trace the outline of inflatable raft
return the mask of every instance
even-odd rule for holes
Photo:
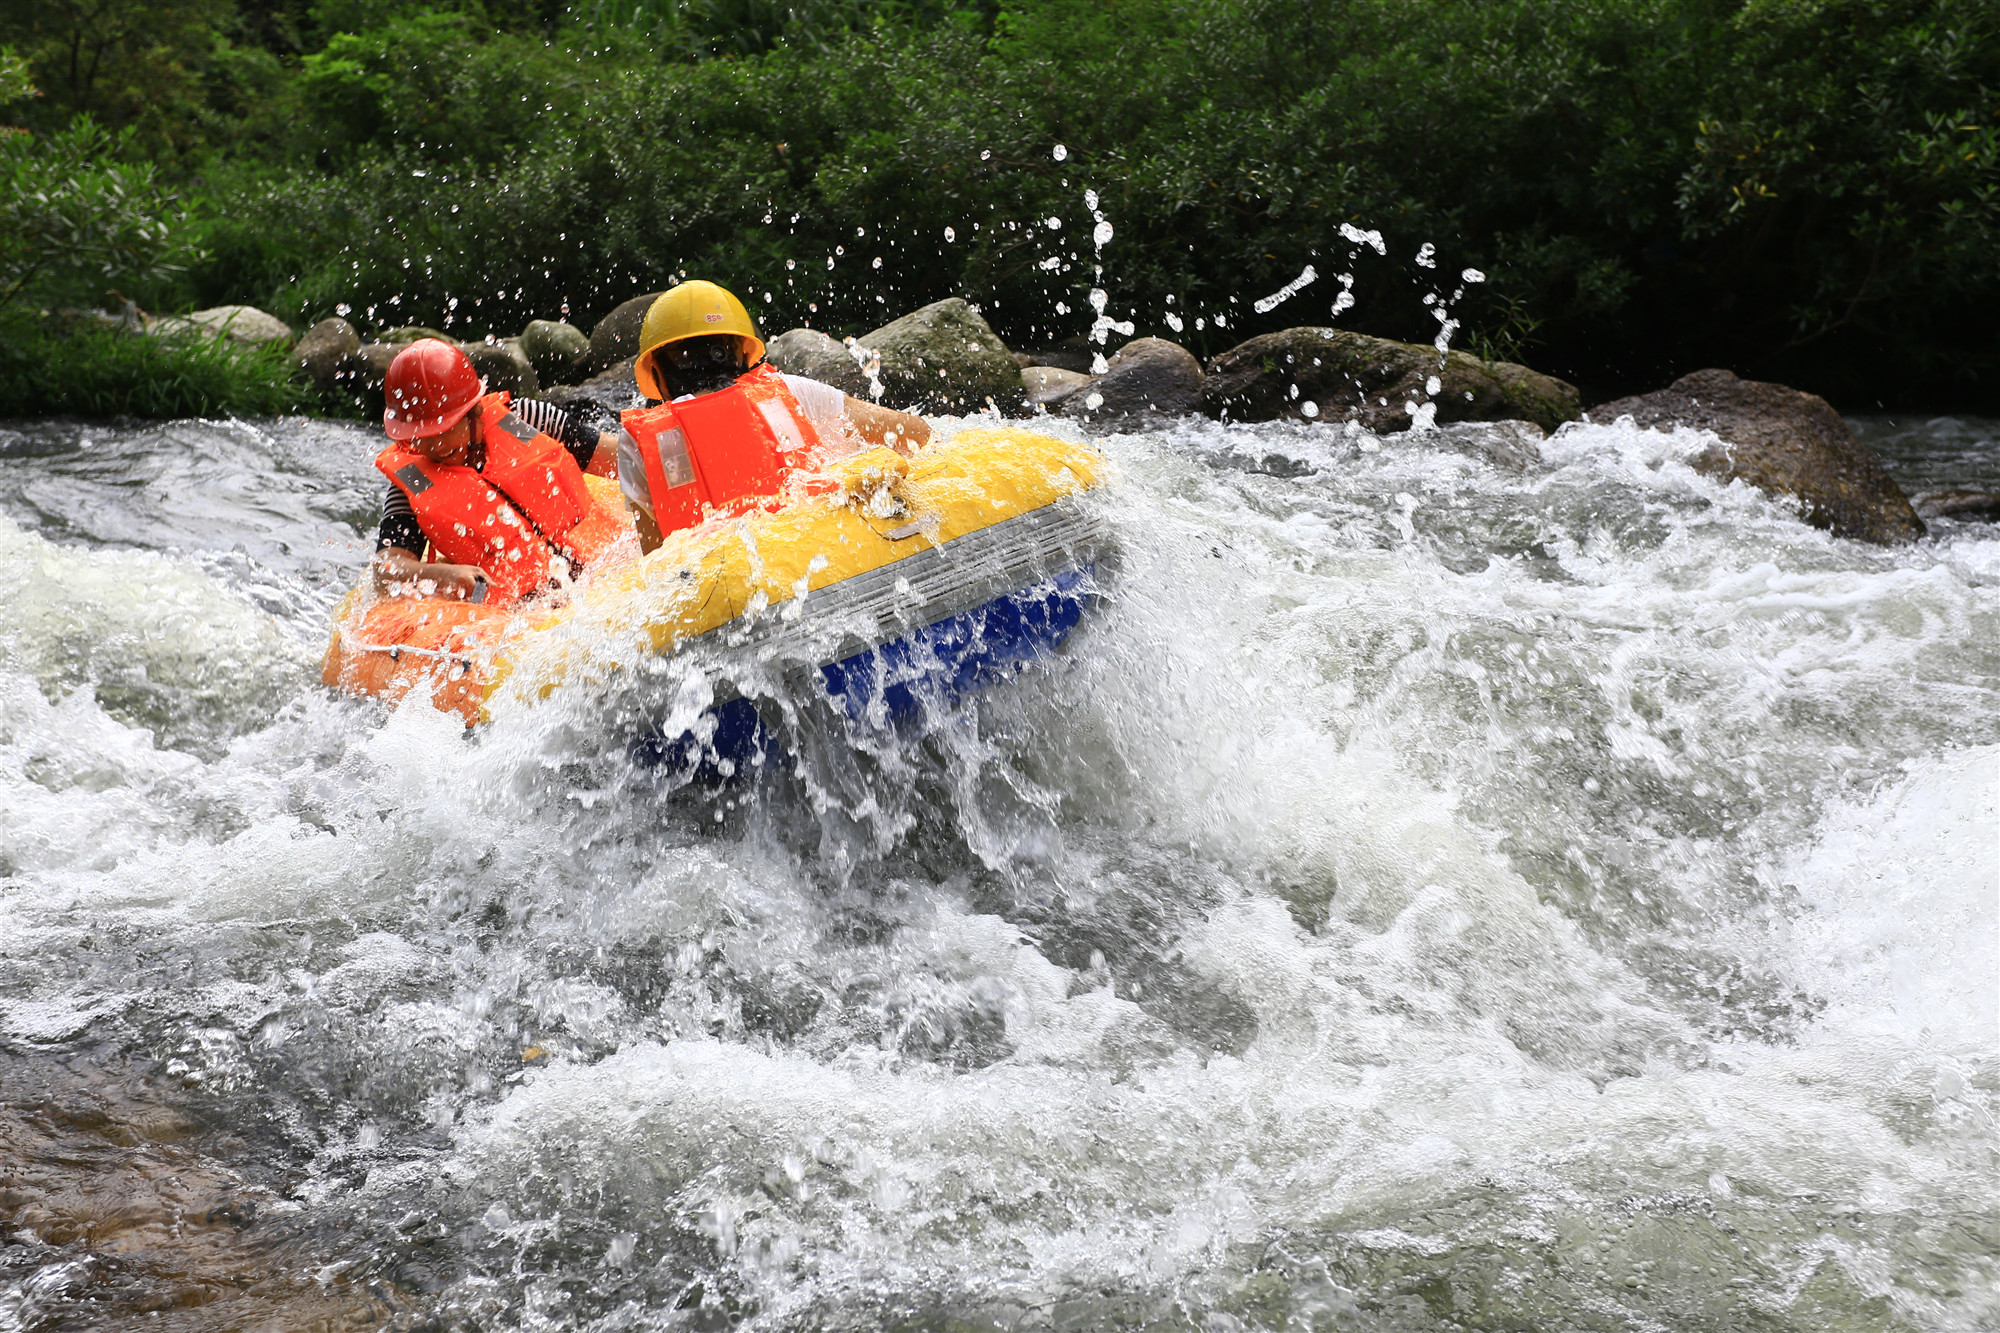
[[[693,743],[712,757],[743,750],[758,722],[742,681],[796,681],[817,670],[820,689],[851,718],[893,716],[926,697],[964,692],[1061,643],[1094,597],[1097,566],[1109,550],[1103,522],[1081,498],[1103,482],[1104,461],[1088,447],[1017,429],[968,429],[908,460],[886,449],[868,450],[803,478],[775,509],[708,522],[670,535],[654,553],[640,556],[635,538],[566,591],[499,609],[446,598],[376,597],[363,585],[339,607],[322,677],[330,687],[397,703],[414,694],[474,725],[506,698],[529,704],[563,690],[607,684],[617,674],[671,658],[696,664],[709,677],[716,724]],[[689,739],[655,739],[656,758],[686,755]],[[612,500],[616,483],[585,477],[600,502]]]

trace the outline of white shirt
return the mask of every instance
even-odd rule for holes
[[[837,434],[847,422],[845,393],[839,389],[814,380],[787,374],[780,374],[787,388],[798,402],[808,421],[821,433]],[[650,516],[653,511],[645,468],[631,435],[621,428],[618,433],[617,464],[620,488],[627,500]],[[693,394],[674,401],[686,401]]]

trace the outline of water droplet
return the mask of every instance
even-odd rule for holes
[[[947,242],[954,242],[956,233],[954,228],[947,226],[944,230],[944,237]]]
[[[1113,226],[1107,221],[1099,221],[1093,231],[1093,241],[1100,248],[1111,241],[1114,234]]]
[[[1053,157],[1055,161],[1060,162],[1066,160],[1068,153],[1067,148],[1061,144],[1055,144],[1053,151]]]
[[[1063,226],[1060,217],[1052,216],[1046,219],[1046,226],[1053,230],[1058,230]]]

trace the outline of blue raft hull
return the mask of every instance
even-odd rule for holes
[[[926,707],[948,706],[1057,650],[1098,598],[1092,565],[1084,565],[919,628],[909,634],[817,668],[817,682],[838,715],[851,726],[898,722],[915,716]],[[638,740],[631,751],[635,760],[645,766],[698,771],[698,776],[731,776],[782,751],[754,701],[740,698],[708,710],[715,728],[705,742],[692,730],[670,738],[656,732]]]

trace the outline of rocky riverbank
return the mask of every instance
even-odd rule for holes
[[[996,412],[1011,417],[1059,416],[1114,430],[1196,413],[1228,422],[1296,421],[1362,429],[1377,436],[1475,423],[1513,423],[1502,433],[1508,461],[1525,467],[1536,457],[1535,440],[1585,416],[1576,388],[1528,367],[1326,327],[1297,327],[1255,337],[1203,363],[1183,346],[1155,337],[1134,338],[1112,352],[1083,340],[1034,352],[1008,349],[969,302],[953,298],[933,303],[858,336],[836,339],[823,331],[799,327],[771,337],[767,353],[773,366],[897,408],[936,413]],[[1705,370],[1652,393],[1595,406],[1588,416],[1602,422],[1629,416],[1643,428],[1709,432],[1713,441],[1690,459],[1697,470],[1739,481],[1796,504],[1804,520],[1843,536],[1885,545],[1914,540],[1926,532],[1920,512],[1978,522],[2000,516],[2000,497],[1970,492],[1910,499],[1825,399],[1778,385],[1741,380],[1726,370]],[[644,313],[660,292],[627,299],[585,332],[565,322],[536,319],[516,334],[461,341],[442,330],[412,324],[363,335],[344,317],[320,320],[291,345],[298,376],[379,412],[382,378],[399,348],[425,336],[457,342],[492,388],[548,398],[605,419],[640,400],[632,372]],[[156,320],[132,307],[110,318],[154,338],[219,337],[261,346],[291,342],[292,330],[267,313],[237,305]]]

